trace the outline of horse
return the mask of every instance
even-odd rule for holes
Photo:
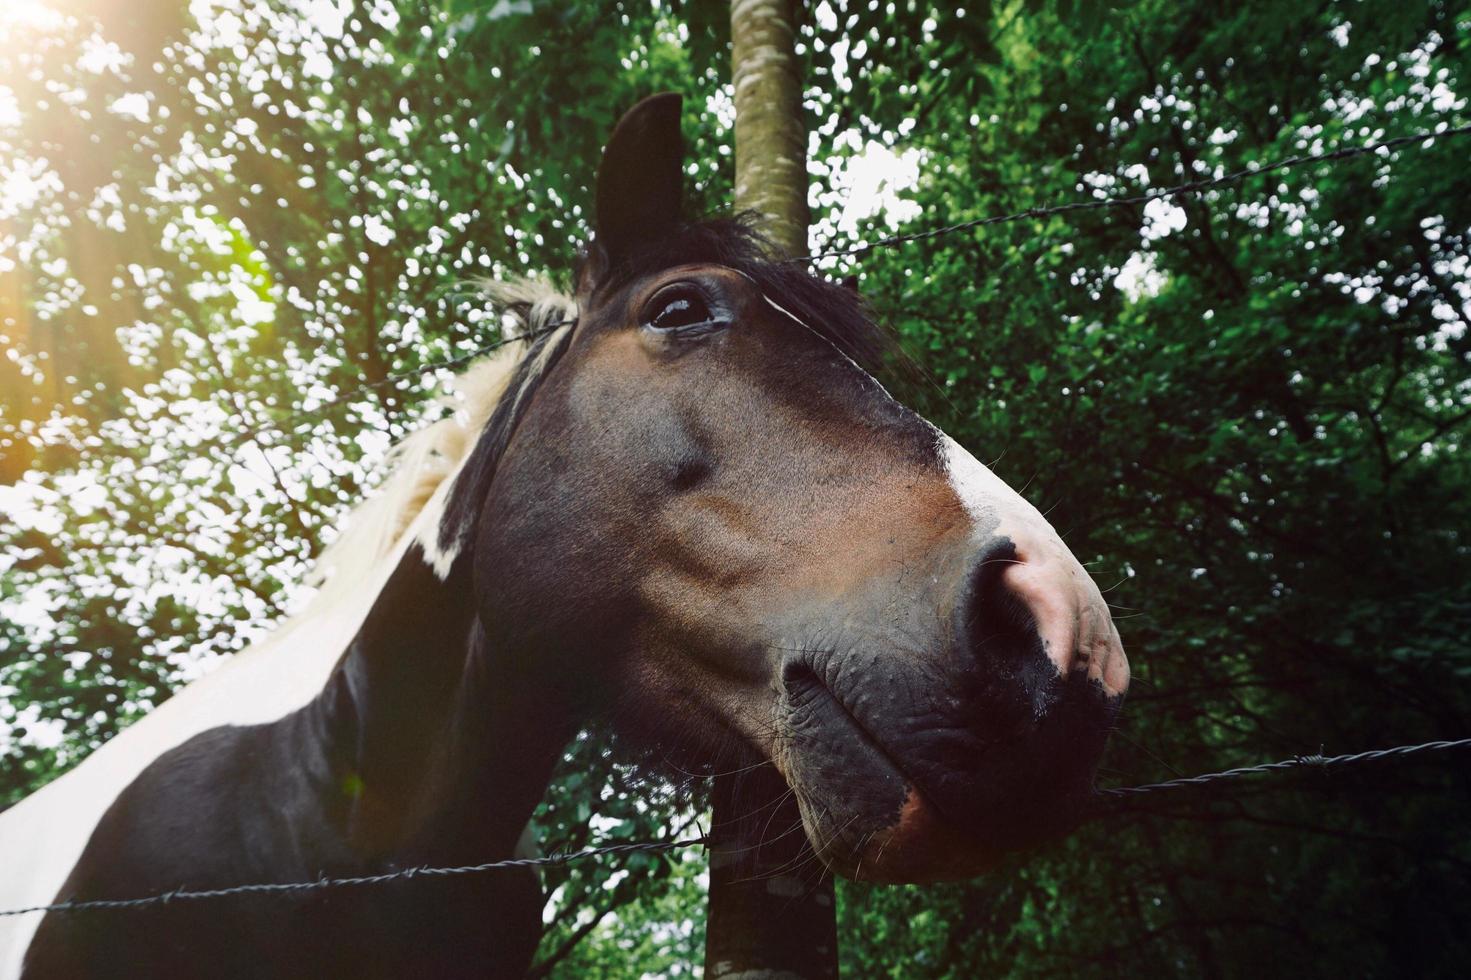
[[[977,875],[1008,853],[1069,830],[1083,811],[1130,669],[1101,593],[1041,514],[955,441],[894,398],[873,376],[894,350],[854,292],[779,257],[737,217],[690,218],[683,212],[681,98],[669,93],[639,102],[615,127],[596,172],[594,229],[568,297],[530,281],[494,289],[521,337],[458,378],[458,412],[411,435],[394,450],[395,470],[321,559],[324,586],[302,614],[127,728],[74,769],[0,815],[0,908],[490,861],[517,853],[562,752],[592,717],[615,718],[621,738],[674,747],[694,762],[721,752],[775,767],[797,798],[802,830],[827,869],[872,881],[917,882]],[[540,931],[541,888],[534,872],[509,871],[367,888],[171,903],[143,911],[30,915],[0,920],[0,974],[5,977],[518,976],[529,967]]]

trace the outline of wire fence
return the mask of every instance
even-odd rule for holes
[[[0,911],[1,918],[35,913],[134,910],[163,906],[171,903],[252,895],[301,895],[333,889],[388,884],[392,882],[451,878],[517,868],[533,868],[563,865],[594,858],[642,852],[663,852],[704,845],[710,838],[702,837],[668,841],[619,843],[535,858],[514,858],[471,865],[444,867],[417,866],[371,875],[332,878],[326,877],[305,881],[274,883],[258,883],[211,889],[181,889],[130,899],[106,899],[65,902]]]
[[[1332,756],[1317,754],[1297,756],[1288,759],[1137,786],[1099,789],[1097,795],[1103,798],[1130,798],[1162,791],[1207,785],[1246,776],[1307,768],[1324,769],[1427,752],[1471,747],[1471,738],[1452,740],[1445,740]]]
[[[709,845],[714,840],[708,835],[674,840],[616,843],[539,857],[514,858],[469,865],[441,867],[416,866],[370,875],[331,877],[292,882],[255,883],[209,889],[179,889],[133,898],[79,900],[0,910],[0,918],[33,914],[141,910],[181,902],[258,895],[304,895],[338,888],[353,888],[419,880],[445,879],[503,870],[561,866],[614,855],[669,852]],[[1428,742],[1333,756],[1315,754],[1138,786],[1098,789],[1095,795],[1101,802],[1218,783],[1243,777],[1308,768],[1325,769],[1437,751],[1471,748],[1471,738]]]

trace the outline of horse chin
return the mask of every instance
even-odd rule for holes
[[[1065,835],[1083,818],[1091,773],[1069,788],[1037,798],[1021,798],[962,817],[940,808],[873,739],[862,738],[807,740],[806,751],[779,754],[778,767],[795,791],[808,840],[820,860],[834,873],[856,880],[884,883],[925,883],[974,878],[996,868],[1004,859]],[[971,774],[983,785],[1003,775],[998,772]]]
[[[825,808],[802,806],[805,831],[817,855],[832,872],[854,880],[887,884],[918,884],[971,879],[993,870],[1011,855],[1024,852],[1063,835],[1077,823],[1081,808],[1068,817],[1013,821],[980,833],[951,821],[914,788],[910,787],[896,818],[882,828],[859,833],[840,829],[845,824]],[[848,817],[846,826],[853,827],[859,821]]]
[[[812,823],[804,805],[804,826],[818,856],[830,870],[851,880],[888,884],[918,884],[973,878],[995,868],[1005,854],[946,821],[918,790],[911,788],[903,801],[897,820],[883,829],[856,834]]]

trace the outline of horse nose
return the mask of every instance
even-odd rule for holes
[[[1108,696],[1121,696],[1128,687],[1129,669],[1119,636],[1096,585],[1060,540],[1004,538],[991,542],[980,554],[972,567],[965,633],[972,652],[982,665],[1004,668],[1038,649],[1062,676],[1082,674],[1100,683]]]

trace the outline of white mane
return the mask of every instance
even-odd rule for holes
[[[348,516],[344,532],[320,555],[309,578],[324,587],[305,615],[347,593],[358,591],[362,579],[387,558],[441,487],[446,487],[475,444],[496,406],[501,402],[526,350],[522,344],[512,343],[477,361],[450,382],[435,403],[454,413],[417,431],[396,444],[388,454],[389,475],[371,496]],[[526,339],[576,317],[576,302],[540,279],[482,282],[481,289],[495,307],[503,312],[501,325],[505,336]],[[439,550],[431,528],[423,543],[432,560]],[[533,385],[547,364],[534,365],[527,384]]]
[[[453,556],[440,554],[437,534],[443,506],[455,476],[502,398],[520,398],[545,370],[556,338],[549,338],[537,363],[518,375],[527,345],[515,342],[476,362],[450,383],[438,402],[454,413],[404,438],[389,454],[390,475],[348,518],[345,531],[319,558],[311,577],[323,586],[300,614],[188,686],[94,752],[78,766],[0,815],[0,910],[53,902],[107,808],[149,763],[203,731],[225,725],[251,725],[272,722],[310,702],[323,687],[410,543],[419,540],[436,570]],[[538,281],[485,284],[486,295],[503,314],[502,329],[526,340],[576,316],[576,302]],[[28,944],[42,917],[32,914],[0,919],[0,980],[17,977]],[[517,375],[524,379],[522,391],[507,390]]]

